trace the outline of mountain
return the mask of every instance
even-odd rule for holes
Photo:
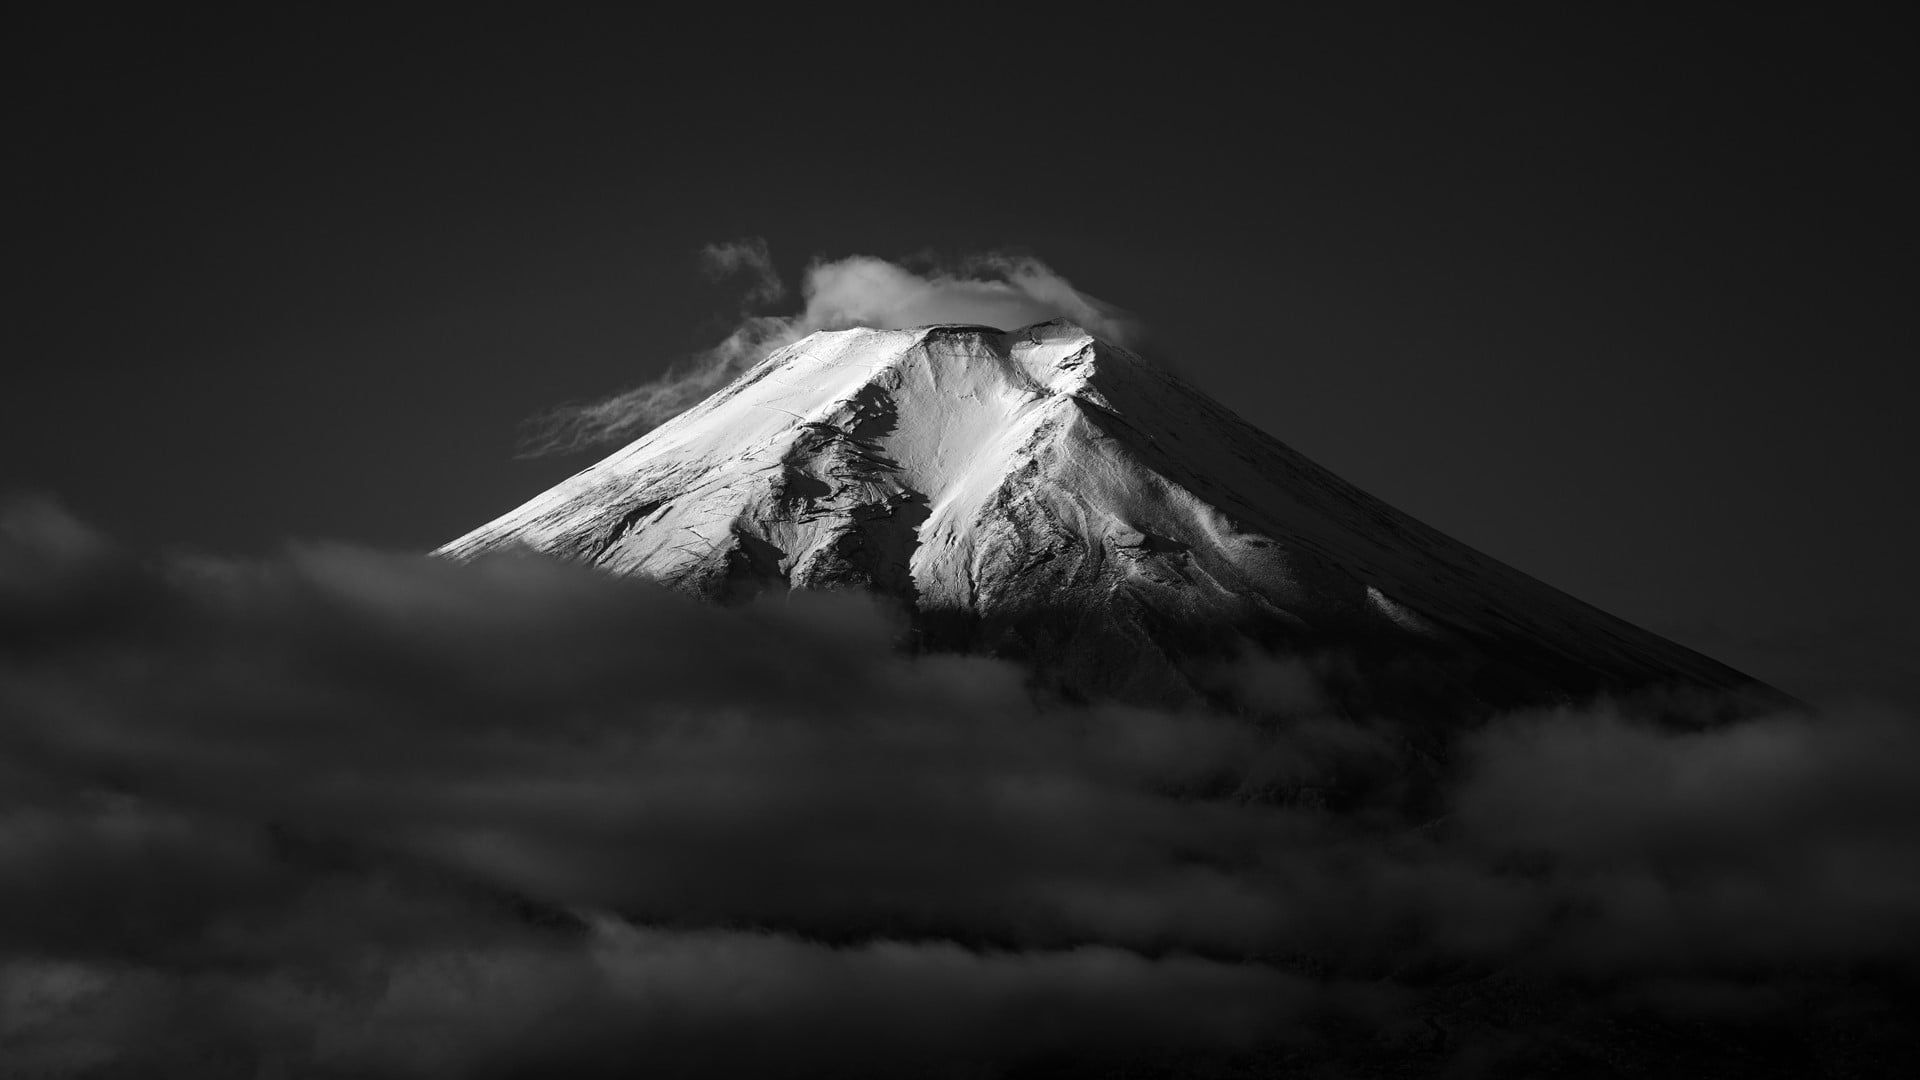
[[[725,601],[773,589],[866,588],[906,603],[922,646],[986,651],[1032,661],[1043,682],[1072,695],[1166,702],[1232,693],[1233,658],[1275,651],[1307,657],[1351,709],[1446,705],[1489,708],[1662,687],[1775,697],[1743,674],[1604,613],[1465,546],[1346,483],[1166,371],[1065,321],[1010,331],[960,325],[819,332],[776,352],[704,402],[521,506],[439,549],[456,559],[522,546]]]

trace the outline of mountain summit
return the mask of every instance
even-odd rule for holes
[[[1058,319],[1011,332],[967,324],[819,332],[774,353],[704,402],[512,511],[439,549],[456,558],[522,546],[725,601],[773,588],[863,588],[905,601],[924,645],[1018,655],[1068,693],[1137,700],[1176,700],[1217,691],[1219,667],[1231,657],[1272,649],[1311,657],[1369,707],[1440,700],[1500,706],[1662,686],[1767,694],[1748,677],[1582,603],[1455,541],[1355,488],[1139,356]]]

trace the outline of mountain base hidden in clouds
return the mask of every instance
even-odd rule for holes
[[[1748,704],[1777,704],[1785,698],[1735,671],[1593,608],[1463,545],[1357,489],[1136,354],[1059,319],[1010,332],[965,325],[818,332],[772,354],[705,401],[502,517],[445,545],[439,553],[459,558],[525,547],[725,602],[785,589],[863,588],[909,605],[920,645],[1026,660],[1043,686],[1073,697],[1177,704],[1217,695],[1219,666],[1272,651],[1313,658],[1325,683],[1357,710],[1439,705],[1469,712],[1610,694],[1705,693]]]
[[[0,917],[0,1077],[860,1077],[1676,1076],[1785,1079],[1920,1075],[1911,1018],[1920,999],[1920,724],[1873,707],[1770,714],[1730,724],[1658,725],[1614,702],[1511,712],[1446,735],[1446,755],[1397,717],[1330,707],[1319,686],[1328,659],[1241,656],[1214,668],[1209,692],[1240,694],[1244,710],[1064,702],[1031,693],[1019,664],[898,646],[902,613],[859,589],[810,589],[722,605],[561,559],[486,556],[467,561],[310,544],[257,560],[130,552],[43,504],[0,513]]]

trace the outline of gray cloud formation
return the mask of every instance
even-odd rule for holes
[[[1897,1058],[1920,956],[1920,732],[1908,717],[1874,710],[1778,716],[1700,733],[1657,727],[1605,704],[1498,720],[1436,761],[1402,737],[1418,717],[1334,716],[1305,664],[1254,657],[1234,673],[1257,705],[1242,713],[1036,706],[1018,668],[988,659],[904,654],[897,615],[862,596],[801,594],[729,609],[531,557],[459,563],[340,547],[303,547],[264,561],[133,559],[44,502],[0,519],[0,879],[0,1072],[60,1076],[107,1070],[420,1076],[533,1074],[1004,1075],[1153,1068],[1176,1075],[1262,1075],[1319,1063],[1340,1074],[1500,1067],[1516,1074],[1607,1063],[1783,1075]],[[1410,798],[1420,775],[1437,774],[1442,799]]]
[[[717,280],[740,275],[748,279],[743,303],[755,306],[776,302],[785,296],[786,288],[773,265],[768,245],[763,238],[745,238],[709,244],[700,251],[700,266],[710,278]]]
[[[773,351],[816,331],[860,326],[894,329],[937,323],[971,323],[1009,329],[1064,317],[1105,339],[1122,345],[1137,342],[1142,327],[1132,316],[1085,293],[1035,257],[988,253],[919,271],[867,254],[811,263],[801,284],[802,310],[782,317],[742,313],[739,323],[722,341],[659,377],[602,400],[562,406],[531,420],[521,450],[528,457],[570,452],[634,439],[704,399]],[[702,263],[712,275],[744,274],[752,280],[746,298],[754,306],[786,295],[763,240],[754,238],[711,245],[702,251]]]

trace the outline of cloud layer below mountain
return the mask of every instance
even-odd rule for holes
[[[130,556],[49,504],[16,505],[0,523],[0,878],[0,1073],[72,1076],[123,1065],[196,1074],[509,1075],[675,1070],[766,1075],[993,1075],[1157,1067],[1185,1075],[1309,1062],[1467,1069],[1644,1056],[1671,1064],[1700,1047],[1757,1071],[1895,1053],[1920,959],[1920,732],[1908,717],[1868,708],[1772,717],[1703,732],[1655,728],[1609,706],[1507,717],[1466,738],[1445,761],[1420,756],[1396,733],[1420,718],[1329,716],[1304,666],[1253,656],[1231,673],[1260,705],[1239,713],[1036,706],[1017,668],[987,659],[905,654],[897,615],[859,596],[799,595],[726,609],[539,559],[450,562],[342,547],[301,547],[262,561]],[[1445,790],[1438,816],[1405,798],[1420,776]]]

